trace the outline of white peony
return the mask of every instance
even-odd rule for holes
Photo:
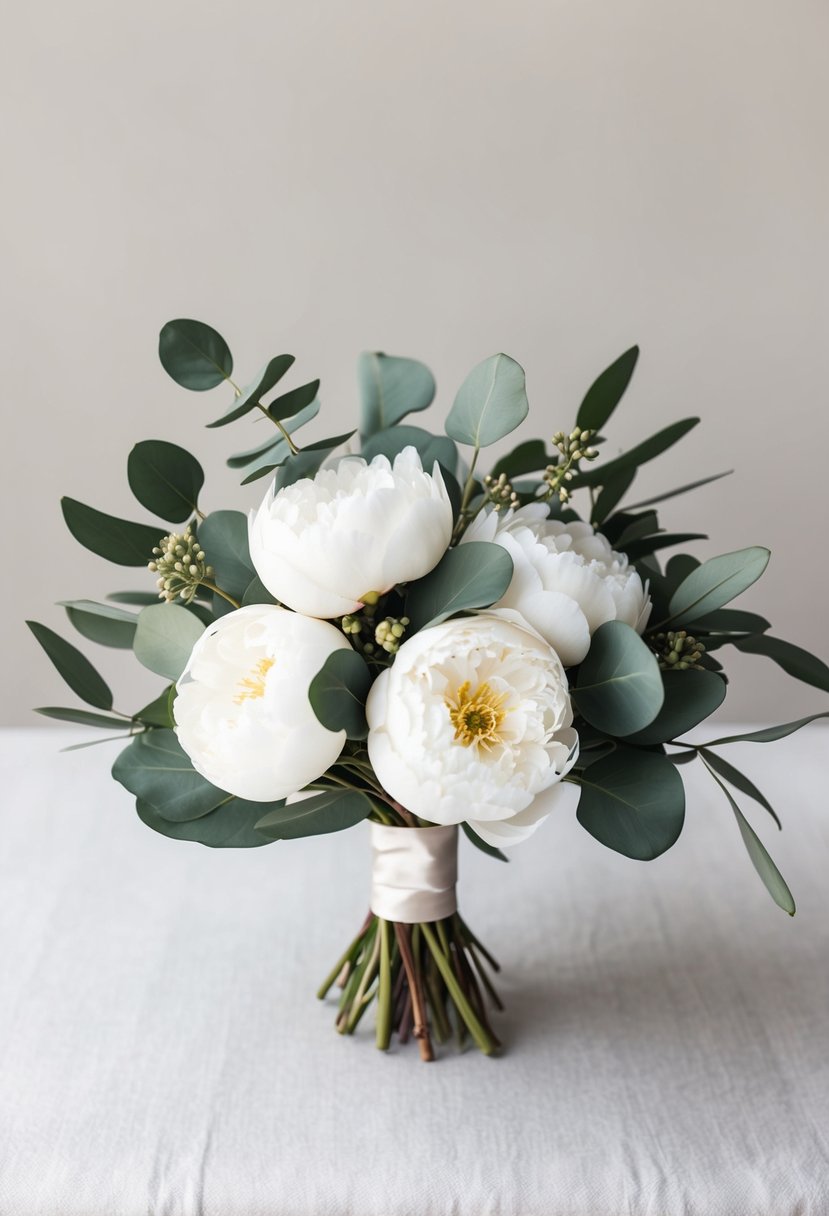
[[[501,515],[493,511],[478,516],[467,530],[462,541],[493,541],[508,550],[515,568],[510,587],[496,606],[514,608],[554,647],[566,667],[580,663],[588,652],[591,636],[600,625],[610,620],[622,620],[641,634],[650,616],[651,600],[637,571],[630,566],[626,555],[613,551],[609,542],[589,524],[578,521],[567,523],[548,518],[544,504],[532,504]]]
[[[296,611],[313,617],[334,618],[357,610],[368,593],[383,593],[400,583],[421,578],[435,566],[449,546],[453,525],[451,504],[437,465],[431,475],[423,470],[416,448],[406,447],[391,464],[385,456],[376,456],[369,465],[362,457],[344,457],[335,468],[322,469],[313,479],[303,479],[275,494],[272,487],[257,513],[251,512],[249,524],[250,553],[260,579],[273,596]]]
[[[178,740],[199,773],[220,788],[250,801],[268,801],[282,798],[315,780],[337,760],[345,741],[345,732],[330,732],[319,723],[308,700],[309,684],[332,652],[350,646],[341,632],[326,622],[304,617],[274,605],[251,605],[225,615],[207,628],[195,645],[178,685],[173,708]]]
[[[402,645],[391,667],[382,672],[371,687],[367,703],[369,755],[376,775],[387,792],[407,809],[431,823],[448,825],[467,821],[484,840],[496,846],[513,844],[529,836],[552,808],[556,787],[575,761],[578,748],[566,677],[559,658],[546,642],[513,612],[491,612],[455,619],[421,631]]]

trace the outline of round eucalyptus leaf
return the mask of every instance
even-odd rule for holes
[[[358,360],[358,378],[361,400],[361,435],[364,439],[396,425],[408,414],[426,409],[434,399],[436,386],[432,372],[422,363],[412,359],[385,355],[381,352],[364,352]]]
[[[751,586],[764,573],[770,557],[770,551],[764,547],[754,546],[709,559],[689,573],[672,595],[668,609],[669,613],[668,622],[679,624],[690,623],[722,607]]]
[[[268,838],[255,830],[255,824],[262,816],[263,810],[267,804],[248,802],[234,797],[224,804],[200,818],[181,822],[166,820],[148,803],[140,798],[136,800],[136,810],[143,823],[155,831],[172,839],[191,841],[213,848],[247,848],[260,847],[271,842]]]
[[[177,680],[184,670],[196,641],[200,638],[205,628],[198,618],[182,606],[172,603],[160,603],[145,608],[139,613],[133,645],[134,653],[141,664],[151,671],[172,680]]]
[[[216,586],[240,601],[255,574],[249,551],[247,518],[242,512],[229,510],[212,511],[198,526],[198,539],[206,555],[206,562],[214,569]]]
[[[411,619],[411,632],[441,622],[456,613],[489,607],[502,597],[511,581],[513,573],[512,557],[500,545],[482,541],[470,541],[446,552],[436,567],[426,576],[410,585],[406,600],[406,614]]]
[[[112,777],[138,798],[142,799],[160,816],[172,822],[184,822],[206,815],[230,799],[231,795],[215,787],[193,769],[191,761],[181,747],[173,730],[154,729],[137,735],[116,759],[112,771]]]
[[[626,736],[643,729],[655,719],[662,706],[664,698],[663,682],[656,657],[631,626],[619,621],[611,621],[604,624],[594,633],[589,652],[580,667],[573,695],[580,712],[587,721],[606,734],[615,737]]]
[[[177,445],[159,440],[148,440],[137,443],[129,453],[127,469],[129,485],[136,499],[146,508],[163,519],[179,523],[189,519],[197,510],[198,496],[204,483],[204,472],[198,461],[186,450]]]
[[[158,354],[163,367],[175,382],[185,388],[195,391],[204,391],[218,386],[232,374],[233,364],[231,353],[223,337],[209,325],[195,320],[181,318],[167,322],[160,331]]]
[[[373,809],[370,799],[362,792],[343,789],[337,789],[320,793],[267,813],[258,820],[256,827],[268,840],[292,839],[344,830],[367,818]]]
[[[524,370],[517,362],[500,352],[477,365],[462,384],[447,418],[445,429],[450,438],[476,448],[484,447],[496,442],[516,428],[526,418],[529,408],[526,392]]]
[[[625,736],[625,742],[645,746],[668,742],[676,739],[692,728],[708,718],[722,703],[726,694],[726,685],[722,677],[711,671],[689,669],[685,671],[663,672],[664,701],[661,709],[653,721],[642,730]]]
[[[435,460],[454,474],[458,461],[458,453],[455,443],[446,436],[436,436],[421,428],[406,425],[393,427],[375,433],[363,442],[360,453],[366,461],[371,461],[376,455],[384,455],[391,461],[408,446],[414,446],[420,457],[424,469],[431,474]]]
[[[371,675],[364,659],[353,649],[340,649],[332,653],[312,680],[309,687],[309,700],[319,722],[327,729],[334,732],[345,731],[348,738],[358,740],[366,738],[368,731],[365,713],[365,703],[372,681]]]
[[[662,755],[620,746],[615,751],[592,764],[579,779],[581,790],[577,813],[578,820],[587,831],[603,844],[617,852],[634,859],[651,860],[662,854],[676,842],[684,824],[685,800],[683,781],[674,765]]]

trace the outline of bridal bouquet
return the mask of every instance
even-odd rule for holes
[[[545,440],[528,438],[482,473],[482,453],[524,423],[528,410],[524,371],[501,353],[476,366],[457,391],[441,435],[403,421],[432,404],[436,382],[421,362],[372,352],[360,358],[361,428],[300,446],[297,433],[319,412],[318,380],[282,391],[294,357],[278,354],[243,389],[234,383],[232,354],[222,336],[204,323],[182,319],[167,323],[160,333],[160,362],[179,386],[199,392],[227,387],[234,397],[213,428],[256,414],[269,428],[263,442],[228,459],[246,486],[267,478],[265,498],[246,490],[249,514],[207,505],[202,467],[186,449],[159,439],[136,443],[127,460],[128,485],[153,522],[127,522],[67,497],[61,501],[66,525],[83,547],[120,566],[150,568],[142,587],[64,604],[70,623],[90,642],[132,649],[137,660],[164,681],[155,700],[131,713],[115,709],[111,690],[83,653],[51,629],[30,621],[33,633],[74,693],[92,709],[45,707],[38,713],[124,735],[112,775],[133,794],[143,823],[170,837],[216,847],[250,847],[369,824],[373,866],[369,915],[318,991],[339,987],[337,1030],[352,1034],[369,1006],[375,1006],[377,1047],[413,1035],[424,1059],[433,1059],[433,1042],[470,1037],[485,1054],[500,1047],[492,1025],[494,961],[458,912],[455,890],[458,829],[495,860],[537,831],[548,814],[571,814],[602,844],[637,860],[653,860],[677,842],[686,812],[681,766],[701,762],[729,804],[751,860],[775,902],[793,915],[794,898],[735,797],[741,795],[777,817],[762,793],[719,750],[738,739],[769,743],[796,730],[810,718],[697,746],[682,737],[721,706],[729,684],[722,660],[727,646],[771,659],[796,678],[829,692],[829,667],[799,647],[769,635],[765,618],[727,605],[761,576],[769,550],[754,546],[701,561],[675,550],[701,534],[661,530],[655,504],[726,475],[719,472],[635,504],[626,501],[637,470],[682,438],[699,419],[680,420],[630,448],[607,456],[604,431],[631,378],[639,350],[624,352],[589,388],[570,427]]]

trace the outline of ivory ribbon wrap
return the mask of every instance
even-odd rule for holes
[[[457,825],[425,828],[401,828],[370,822],[372,858],[371,912],[384,919],[409,924],[435,921],[448,916],[457,910],[455,887],[457,879]]]

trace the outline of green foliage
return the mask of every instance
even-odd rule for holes
[[[641,860],[651,860],[661,855],[677,841],[684,823],[685,799],[682,779],[671,762],[658,753],[621,746],[592,765],[578,779],[581,789],[577,817],[582,826],[604,845],[630,858]]]
[[[230,799],[230,795],[214,786],[196,772],[172,730],[154,729],[137,735],[116,759],[112,771],[112,776],[130,792],[148,804],[157,814],[171,822],[185,822],[208,814]]]
[[[126,604],[140,606],[145,606],[159,601],[159,597],[157,592],[147,591],[138,591],[126,590],[107,594],[106,599],[115,603]]]
[[[467,822],[463,822],[461,825],[463,831],[466,836],[475,847],[488,856],[503,862],[509,862],[509,859],[503,851],[483,840]]]
[[[29,620],[27,625],[65,682],[80,699],[98,709],[111,710],[113,703],[113,697],[110,689],[91,663],[82,653],[52,630],[42,624]]]
[[[274,598],[261,581],[258,576],[254,576],[246,589],[242,598],[242,606],[246,606],[256,604],[269,604],[274,605],[279,602]]]
[[[176,694],[175,684],[169,684],[159,696],[133,715],[135,720],[147,726],[171,729],[175,726],[173,711],[173,704]]]
[[[184,822],[174,822],[164,819],[151,805],[140,798],[136,800],[136,809],[140,818],[146,825],[162,835],[178,840],[192,841],[213,848],[245,848],[260,847],[271,842],[255,829],[255,824],[267,806],[276,807],[283,803],[272,803],[250,802],[234,797],[202,817]]]
[[[769,622],[761,616],[755,613],[736,609],[722,608],[695,620],[695,627],[699,633],[708,632],[719,634],[724,633],[761,633],[770,627]]]
[[[204,631],[204,627],[195,615],[176,604],[159,603],[145,608],[139,613],[133,646],[136,657],[140,663],[151,671],[175,681],[182,674],[195,644]]]
[[[197,510],[198,496],[204,484],[204,473],[200,464],[188,451],[174,444],[158,440],[148,440],[137,443],[130,452],[127,465],[129,486],[140,504],[163,519],[178,523],[188,520]]]
[[[379,352],[364,352],[358,359],[358,379],[361,401],[361,418],[360,433],[364,440],[377,433],[397,425],[407,414],[424,410],[433,402],[436,389],[434,377],[425,365],[413,359],[389,356]]]
[[[593,636],[589,652],[579,669],[575,687],[572,693],[579,711],[586,720],[605,734],[616,737],[629,735],[642,730],[654,721],[663,704],[664,696],[663,682],[656,658],[632,627],[620,621],[610,621],[600,626]]]
[[[691,491],[732,474],[734,470],[728,470],[721,473],[709,476],[659,494],[631,505],[631,510],[653,505]]]
[[[330,454],[353,436],[355,432],[351,431],[331,438],[320,440],[306,446],[300,451],[289,456],[278,468],[274,481],[274,487],[276,492],[304,478],[313,478]],[[253,479],[249,476],[242,484]]]
[[[760,743],[773,742],[794,733],[803,727],[818,719],[829,718],[829,712],[823,711],[798,720],[750,732],[718,738],[710,741],[705,745],[709,748],[736,742],[755,742]]]
[[[269,840],[293,839],[314,835],[331,833],[349,828],[368,817],[372,810],[372,803],[366,794],[356,790],[338,789],[323,792],[284,807],[271,810],[258,820],[255,828]]]
[[[665,622],[679,625],[692,624],[700,618],[720,608],[743,592],[763,574],[770,557],[770,551],[764,547],[754,546],[708,559],[689,574],[680,584],[671,597],[668,607],[669,616]]]
[[[587,486],[605,485],[611,478],[615,478],[622,470],[637,469],[643,464],[662,454],[687,434],[700,420],[695,417],[677,422],[665,428],[647,440],[617,457],[605,463],[600,463],[586,470],[582,470],[570,484],[572,489]]]
[[[266,441],[253,448],[230,457],[226,462],[230,468],[242,468],[250,466],[249,473],[260,468],[264,470],[261,476],[270,471],[285,459],[290,453],[288,442],[282,433],[271,431]],[[316,399],[285,422],[284,429],[290,436],[318,415],[320,408],[320,401]]]
[[[111,605],[102,604],[87,600],[78,601],[61,601],[60,605],[64,607],[70,621],[81,635],[99,644],[114,648],[131,649],[137,625],[137,615]]]
[[[764,656],[778,664],[787,674],[800,681],[829,693],[829,667],[818,658],[800,646],[762,634],[735,641],[737,649],[746,653]]]
[[[711,715],[722,703],[726,694],[726,684],[720,676],[710,671],[690,669],[686,671],[667,671],[663,673],[664,701],[661,709],[652,722],[643,729],[626,735],[625,742],[645,746],[659,744],[677,739]]]
[[[500,353],[485,360],[472,370],[461,386],[446,421],[446,434],[456,441],[477,448],[488,446],[511,432],[526,418],[529,408],[525,385],[525,374],[523,368],[507,355]]]
[[[205,323],[189,319],[176,319],[165,324],[160,332],[158,354],[163,367],[175,382],[185,388],[195,391],[203,391],[216,387],[232,374],[233,360],[226,342],[218,332]]]
[[[207,562],[214,568],[216,585],[228,594],[240,601],[256,573],[249,553],[247,517],[240,511],[221,510],[212,512],[198,525],[198,538],[205,552]]]
[[[520,444],[505,456],[498,460],[491,470],[492,477],[496,480],[502,473],[511,481],[515,478],[543,470],[554,461],[554,456],[548,451],[545,442],[539,439],[531,439]]]
[[[452,440],[445,436],[434,436],[430,432],[414,426],[396,426],[388,429],[376,432],[362,443],[361,454],[368,462],[380,453],[392,461],[407,446],[414,446],[420,456],[423,467],[430,473],[436,460],[454,474],[458,463],[458,454],[456,446]]]
[[[153,558],[153,548],[158,546],[165,531],[163,525],[151,526],[133,523],[101,512],[69,497],[62,497],[61,504],[64,519],[71,534],[87,549],[113,563],[125,566],[146,566]]]
[[[275,420],[284,421],[297,415],[314,403],[317,399],[320,380],[317,379],[306,384],[299,386],[280,396],[270,403],[267,407],[268,414]]]
[[[513,572],[512,560],[507,551],[495,543],[474,541],[465,543],[447,551],[436,567],[427,575],[410,586],[406,599],[406,612],[411,622],[411,632],[440,622],[457,613],[489,607],[500,599],[510,584]]]
[[[319,722],[327,729],[334,732],[345,731],[349,739],[359,740],[366,738],[368,731],[365,713],[365,704],[372,678],[365,660],[353,649],[341,649],[332,653],[312,680],[309,687],[309,700]]]
[[[779,818],[766,798],[748,777],[722,757],[706,747],[699,747],[699,754],[709,768],[714,770],[718,775],[735,788],[754,800],[766,810],[773,818],[778,828],[782,828]]]
[[[621,469],[615,474],[604,480],[602,487],[596,499],[591,516],[591,521],[595,527],[599,527],[611,514],[627,492],[636,475],[636,466],[625,469]]]
[[[593,431],[600,431],[612,414],[622,397],[631,379],[639,354],[639,347],[635,345],[624,353],[599,375],[590,387],[582,402],[577,415],[577,425],[582,429]]]
[[[693,533],[659,533],[633,540],[626,544],[623,551],[627,554],[631,561],[636,562],[649,555],[662,549],[698,540],[708,539],[707,534]]]
[[[294,355],[284,354],[272,358],[252,383],[245,387],[222,416],[207,425],[210,429],[226,425],[245,415],[261,404],[261,398],[278,383],[294,363]]]
[[[127,731],[130,727],[130,720],[113,715],[99,714],[80,709],[57,707],[39,707],[34,712],[53,719],[101,729],[117,729]]]

